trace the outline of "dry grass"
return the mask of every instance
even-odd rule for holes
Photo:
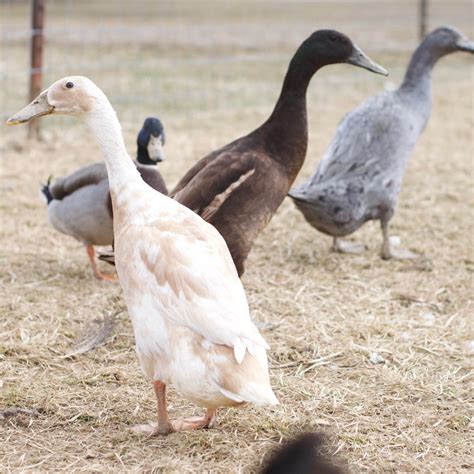
[[[434,74],[433,117],[411,161],[392,228],[406,246],[425,255],[422,264],[381,261],[377,255],[381,239],[378,227],[369,223],[353,237],[368,244],[371,249],[361,256],[342,256],[328,252],[330,240],[312,230],[287,200],[258,240],[248,262],[244,282],[253,315],[271,346],[272,381],[281,403],[276,409],[222,410],[217,429],[148,440],[130,433],[130,426],[154,417],[154,397],[138,366],[133,349],[133,335],[118,285],[95,282],[80,244],[53,231],[46,223],[46,211],[38,196],[38,182],[50,174],[60,175],[101,156],[74,119],[45,118],[47,141],[37,144],[24,144],[24,129],[1,131],[2,172],[1,281],[0,408],[19,407],[34,411],[5,418],[1,423],[0,465],[3,471],[83,471],[250,472],[256,470],[265,453],[281,440],[305,429],[325,429],[335,434],[335,448],[347,459],[352,472],[460,472],[474,469],[469,442],[472,411],[472,274],[474,270],[472,211],[473,143],[472,62],[460,55],[442,60]],[[291,51],[306,32],[331,21],[350,32],[371,53],[370,32],[359,30],[342,13],[328,12],[327,5],[306,7],[322,14],[312,29],[303,3],[293,10],[291,4],[280,4],[304,25],[280,46],[272,41],[286,16],[268,22],[266,34],[253,50],[235,44],[231,62],[218,55],[209,61],[210,45],[193,52],[193,63],[181,55],[186,45],[171,43],[155,63],[151,47],[143,47],[143,70],[121,70],[120,76],[99,68],[94,77],[112,98],[131,97],[117,103],[129,148],[133,154],[135,134],[146,114],[155,113],[162,118],[168,131],[167,160],[161,168],[168,183],[174,183],[197,158],[256,126],[270,111]],[[344,113],[383,86],[383,79],[348,67],[334,67],[318,73],[309,89],[310,146],[302,177],[310,174]],[[406,2],[396,18],[393,3],[389,2],[359,19],[383,18],[384,9],[391,9],[391,18],[380,23],[375,38],[405,39],[402,49],[387,51],[377,42],[375,58],[392,70],[395,83],[400,79],[412,42],[401,27],[408,13]],[[114,339],[104,346],[77,357],[67,358],[81,332],[95,330],[95,321],[119,312]],[[450,10],[436,2],[433,8],[473,37],[472,16],[458,14],[468,3],[457,2]],[[8,75],[3,84],[3,113],[14,112],[25,102]],[[17,62],[25,47],[20,40],[2,59],[20,87],[26,80]],[[51,43],[49,81],[62,74],[63,46]],[[160,88],[155,109],[147,103],[134,101],[133,94],[152,94],[156,65]],[[171,415],[191,414],[195,409],[171,390]],[[260,28],[267,3],[261,3],[245,29]],[[105,59],[126,58],[130,47],[122,44]],[[385,359],[385,364],[371,364],[368,357],[375,351]],[[169,19],[159,19],[173,32],[175,17],[169,13]],[[264,48],[267,40],[273,45],[270,54]],[[197,34],[189,33],[190,44]]]

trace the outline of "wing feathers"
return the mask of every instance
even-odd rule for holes
[[[210,161],[203,159],[205,163],[193,177],[189,180],[185,186],[178,186],[172,191],[171,196],[180,203],[191,209],[204,218],[204,214],[208,215],[207,219],[215,213],[232,192],[251,176],[255,171],[257,159],[255,155],[250,153],[244,154],[238,153],[238,157],[229,150]],[[217,175],[220,179],[215,179]]]
[[[134,234],[127,236],[121,234],[119,238],[134,242],[133,247],[128,244],[130,256],[122,255],[122,261],[131,260],[135,261],[133,268],[137,273],[136,280],[147,286],[156,303],[157,313],[176,324],[188,327],[212,343],[223,344],[234,349],[235,358],[240,363],[243,359],[247,350],[251,353],[255,351],[255,345],[269,348],[250,318],[247,301],[244,290],[226,245],[219,233],[211,225],[201,221],[205,228],[196,228],[194,221],[170,224],[164,219],[155,225],[137,226],[129,226],[127,231]],[[117,240],[117,249],[121,241]]]
[[[245,356],[246,348],[246,347],[243,343],[240,338],[236,338],[233,343],[234,355],[235,358],[238,363],[241,364]]]
[[[82,187],[98,183],[107,178],[107,171],[104,163],[95,163],[81,168],[75,172],[67,176],[57,178],[50,186],[50,191],[54,199],[61,199],[71,194]]]
[[[235,181],[230,183],[227,189],[226,189],[221,193],[215,196],[215,197],[208,206],[204,208],[200,214],[203,219],[207,221],[215,214],[231,194],[235,190],[251,176],[256,172],[254,167],[243,174]]]

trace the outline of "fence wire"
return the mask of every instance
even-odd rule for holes
[[[268,70],[269,79],[281,80],[281,67],[285,68],[290,55],[303,39],[315,29],[331,27],[345,32],[372,55],[406,53],[417,44],[419,4],[417,0],[395,1],[384,0],[268,1],[124,1],[47,0],[45,21],[44,86],[65,75],[79,74],[89,76],[105,90],[117,108],[126,115],[138,108],[168,110],[173,113],[187,114],[197,110],[218,110],[228,104],[230,95],[244,106],[247,98],[239,96],[239,81],[254,80],[258,89],[260,70]],[[27,99],[29,75],[29,45],[33,32],[31,28],[31,1],[1,0],[0,67],[0,94],[2,121]],[[473,35],[473,4],[470,0],[448,1],[429,1],[428,30],[441,24],[452,24]]]

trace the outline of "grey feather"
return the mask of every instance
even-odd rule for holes
[[[67,176],[56,178],[49,186],[50,191],[54,199],[62,199],[67,196],[69,196],[79,189],[91,185],[95,185],[107,178],[107,171],[104,163],[100,162],[84,166],[73,173]]]
[[[76,188],[70,193],[66,195],[61,199],[55,199],[48,205],[48,216],[50,224],[57,230],[73,237],[86,245],[111,245],[113,241],[113,221],[107,205],[107,201],[109,194],[109,188],[107,176],[105,179],[100,180],[96,183],[88,184]]]

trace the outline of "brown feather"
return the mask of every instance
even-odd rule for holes
[[[168,190],[161,174],[158,170],[156,166],[149,165],[145,165],[137,164],[137,168],[142,178],[149,186],[163,194],[168,195]]]
[[[242,150],[242,143],[236,142],[224,150],[211,161],[204,159],[207,163],[194,177],[189,179],[188,184],[178,192],[172,191],[171,196],[197,213],[203,218],[216,227],[224,238],[230,251],[239,275],[243,274],[245,261],[252,247],[254,240],[268,223],[286,195],[296,175],[288,177],[288,169],[276,162],[263,151],[258,149]]]

